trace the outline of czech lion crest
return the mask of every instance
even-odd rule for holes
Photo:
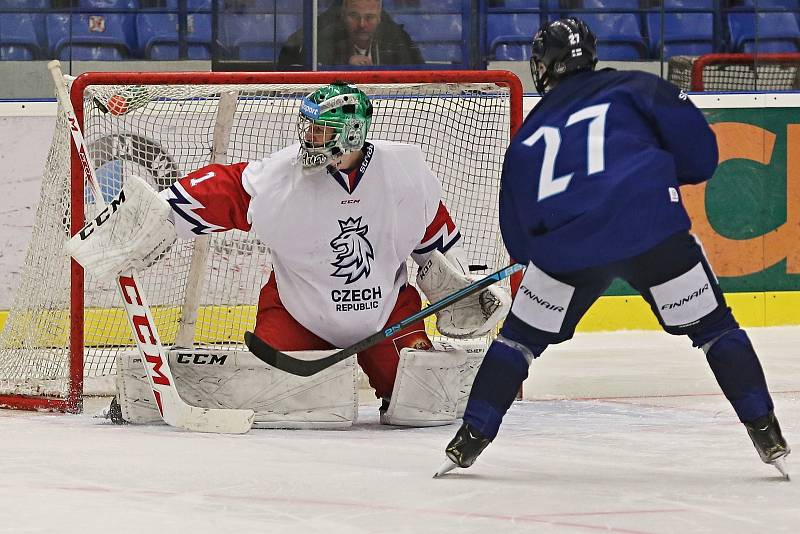
[[[345,221],[339,220],[340,234],[330,242],[337,259],[332,264],[336,269],[331,276],[346,278],[345,284],[349,284],[362,277],[368,277],[371,269],[370,263],[374,258],[373,247],[366,237],[368,226],[362,224],[362,217],[355,219],[349,218]]]

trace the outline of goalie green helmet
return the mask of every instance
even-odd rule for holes
[[[373,108],[366,94],[350,83],[338,81],[320,88],[305,97],[300,104],[298,127],[298,133],[300,148],[298,157],[304,168],[314,168],[328,164],[347,153],[359,150],[363,147],[371,123]]]

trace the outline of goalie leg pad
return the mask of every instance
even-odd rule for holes
[[[453,344],[436,342],[433,350],[402,349],[390,405],[381,417],[382,424],[419,427],[447,425],[451,423],[464,412],[472,384],[485,352],[485,345],[481,344],[470,345],[469,349]]]
[[[248,352],[196,349],[169,351],[169,359],[178,392],[188,404],[206,408],[249,408],[255,411],[254,428],[329,429],[349,428],[356,419],[358,411],[357,382],[357,369],[354,356],[310,377],[300,377],[289,374],[265,364]],[[128,353],[117,357],[117,391],[123,419],[132,423],[154,423],[160,420],[139,354]],[[332,354],[334,351],[291,352],[296,357],[316,359]]]

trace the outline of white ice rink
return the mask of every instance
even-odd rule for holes
[[[376,404],[363,391],[360,418],[354,429],[339,431],[292,431],[254,430],[243,436],[193,434],[163,426],[119,427],[91,417],[100,403],[87,401],[87,413],[81,416],[0,410],[0,533],[184,533],[199,534],[270,533],[451,533],[508,534],[520,532],[555,533],[800,533],[800,461],[787,462],[796,479],[786,483],[773,468],[761,463],[745,432],[719,390],[701,352],[690,348],[688,340],[654,332],[582,334],[570,343],[549,349],[532,367],[525,394],[532,399],[514,404],[498,436],[473,467],[435,480],[430,477],[444,459],[443,450],[458,425],[426,429],[400,429],[378,425]],[[749,329],[766,372],[784,434],[800,458],[800,328]]]

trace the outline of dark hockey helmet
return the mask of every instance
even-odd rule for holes
[[[570,17],[544,24],[533,37],[530,67],[537,91],[541,94],[556,81],[575,72],[594,69],[598,60],[596,51],[597,39],[586,23],[576,17]],[[537,63],[543,64],[545,68],[543,74],[538,71]]]

